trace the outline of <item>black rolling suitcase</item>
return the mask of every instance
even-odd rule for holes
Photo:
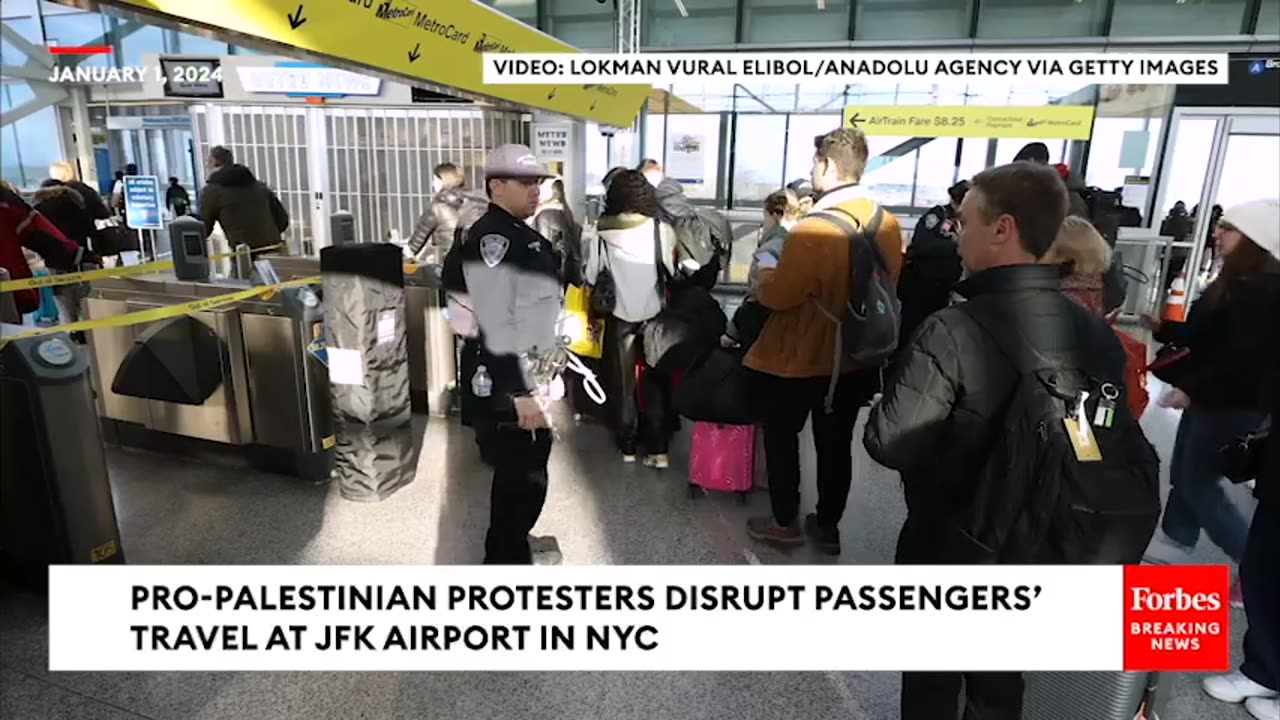
[[[1046,672],[1025,674],[1024,720],[1160,720],[1165,694],[1160,686],[1161,678],[1158,672]]]

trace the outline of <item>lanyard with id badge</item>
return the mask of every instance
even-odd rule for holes
[[[1090,392],[1082,390],[1079,394],[1075,411],[1072,415],[1062,419],[1078,461],[1083,462],[1096,462],[1104,459],[1092,428],[1110,429],[1114,423],[1115,418],[1116,402],[1120,394],[1119,389],[1113,384],[1108,382],[1102,384],[1091,423],[1089,419],[1087,402],[1090,396]]]

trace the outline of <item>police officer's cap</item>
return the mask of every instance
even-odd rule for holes
[[[535,155],[527,146],[518,144],[504,144],[492,150],[488,157],[484,172],[486,179],[534,179],[539,180],[556,176],[539,163]]]
[[[791,191],[799,199],[814,196],[815,192],[813,185],[808,179],[801,178],[793,181],[786,186],[786,189]]]

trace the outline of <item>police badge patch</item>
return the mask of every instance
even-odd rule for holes
[[[926,229],[932,230],[937,226],[939,219],[935,213],[929,213],[924,217]]]
[[[488,267],[493,268],[497,266],[505,256],[509,248],[510,243],[509,239],[502,235],[498,234],[486,234],[480,240],[480,250],[481,258]]]

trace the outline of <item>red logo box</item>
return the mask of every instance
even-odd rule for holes
[[[1124,620],[1125,624],[1124,669],[1128,671],[1227,671],[1230,666],[1230,568],[1224,565],[1206,566],[1142,565],[1125,567],[1124,584]]]

